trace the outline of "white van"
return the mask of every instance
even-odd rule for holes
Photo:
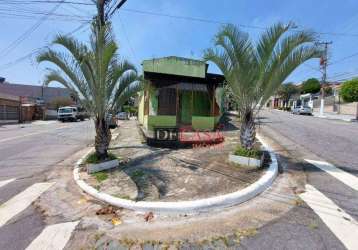
[[[60,121],[64,122],[65,121],[77,121],[78,119],[78,111],[77,107],[66,106],[58,109],[57,119]]]
[[[65,107],[60,107],[58,110],[57,118],[58,120],[63,122],[66,121],[75,121],[80,120],[82,121],[86,119],[86,118],[89,119],[90,117],[88,113],[84,108],[71,106],[67,106]]]

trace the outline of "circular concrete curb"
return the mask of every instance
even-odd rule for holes
[[[272,162],[264,175],[259,180],[245,188],[232,193],[208,198],[190,201],[166,202],[149,202],[143,201],[135,202],[135,201],[118,198],[99,191],[89,185],[79,178],[79,167],[88,154],[94,150],[92,149],[84,155],[81,159],[76,162],[73,172],[74,180],[81,189],[98,200],[102,201],[114,206],[126,208],[132,210],[144,212],[148,212],[150,211],[158,213],[193,213],[211,210],[213,209],[233,206],[247,201],[258,195],[271,186],[278,173],[278,164],[276,156],[268,145],[264,141],[258,134],[257,139],[261,142],[265,150],[269,152]]]

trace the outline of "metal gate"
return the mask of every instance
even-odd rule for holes
[[[0,121],[19,121],[19,107],[6,105],[0,105]]]

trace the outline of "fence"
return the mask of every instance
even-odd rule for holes
[[[331,96],[324,98],[324,112],[335,112],[340,114],[349,115],[354,115],[355,117],[357,110],[357,102],[347,103],[343,102],[343,100],[337,96],[336,97],[332,96]],[[314,112],[318,112],[320,111],[321,99],[317,99],[313,101],[313,110]]]

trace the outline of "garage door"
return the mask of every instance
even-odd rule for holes
[[[18,121],[19,119],[19,108],[15,106],[1,105],[0,108],[0,120],[5,121]]]

